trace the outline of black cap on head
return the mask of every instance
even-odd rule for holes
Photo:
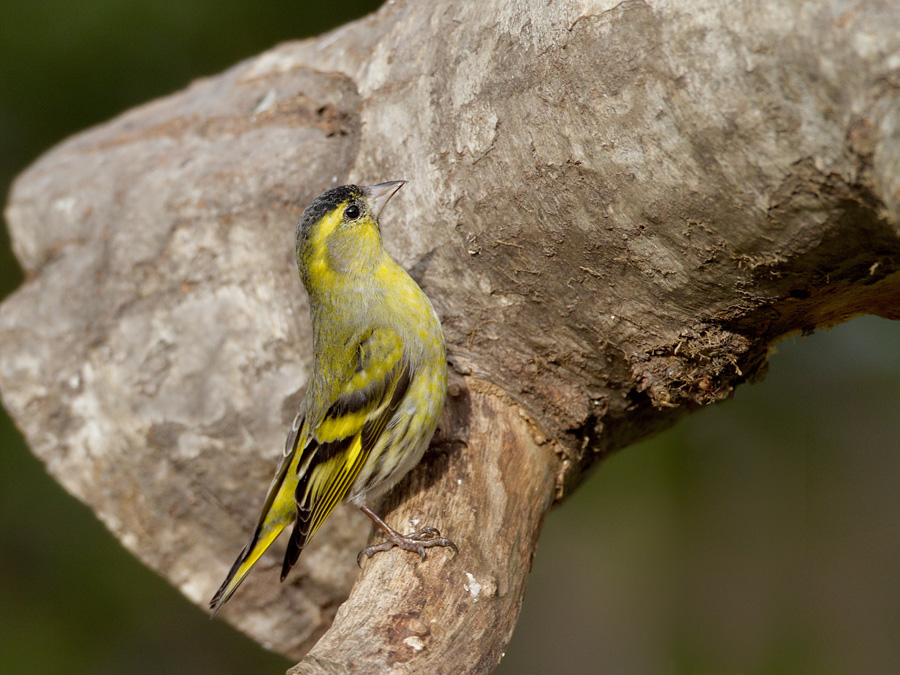
[[[316,197],[304,211],[297,225],[296,234],[298,244],[308,232],[311,225],[321,219],[340,204],[345,203],[354,198],[360,198],[364,196],[362,188],[351,184],[333,188]]]

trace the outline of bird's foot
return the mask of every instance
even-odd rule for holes
[[[387,537],[387,541],[374,545],[369,546],[360,551],[357,557],[357,563],[361,567],[363,556],[370,558],[377,552],[387,551],[395,547],[408,551],[419,553],[423,562],[426,558],[426,549],[433,547],[449,547],[458,553],[458,549],[454,542],[441,536],[440,532],[436,528],[426,526],[409,535],[403,535],[388,527],[383,529]]]

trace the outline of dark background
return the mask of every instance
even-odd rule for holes
[[[740,389],[734,400],[697,413],[669,432],[606,460],[567,503],[547,517],[520,624],[499,673],[900,673],[900,324],[864,317],[832,330],[779,343],[769,377],[761,384]],[[49,479],[6,415],[0,412],[0,670],[4,673],[280,673],[289,665],[186,601],[177,591],[126,553],[90,512]],[[140,103],[171,92],[285,40],[317,34],[375,9],[379,2],[119,1],[0,0],[0,186],[6,195],[12,178],[40,153],[71,134]],[[0,298],[12,293],[22,280],[4,229],[0,227]]]

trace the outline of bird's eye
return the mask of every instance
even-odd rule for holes
[[[360,208],[356,204],[352,204],[347,207],[344,213],[345,218],[349,220],[354,220],[360,216]]]

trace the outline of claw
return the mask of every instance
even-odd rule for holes
[[[409,538],[419,541],[429,540],[441,537],[440,531],[436,528],[427,526],[409,535],[405,535]]]
[[[454,542],[441,536],[440,531],[434,527],[426,526],[409,535],[402,535],[388,526],[364,506],[362,510],[379,525],[387,537],[387,541],[366,547],[360,551],[357,557],[357,563],[361,568],[363,556],[370,558],[376,553],[390,550],[395,547],[412,552],[419,553],[422,561],[426,561],[426,549],[439,546],[451,548],[458,554],[458,549]]]
[[[394,543],[389,541],[376,545],[368,546],[360,551],[357,556],[357,563],[360,568],[362,567],[362,560],[364,555],[370,558],[377,552],[387,551],[394,547]]]

